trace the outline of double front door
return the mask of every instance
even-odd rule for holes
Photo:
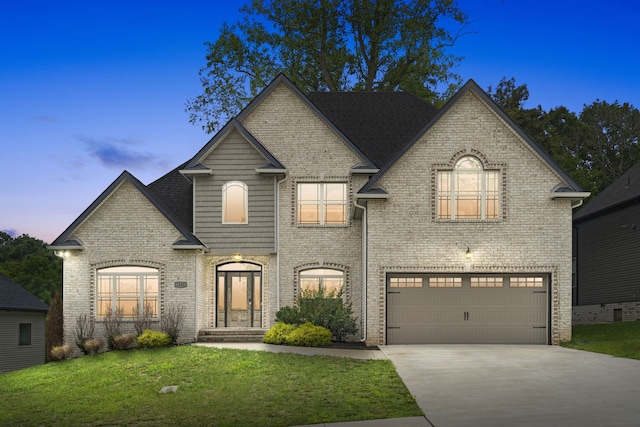
[[[261,303],[262,281],[261,266],[248,263],[231,263],[218,267],[216,292],[217,302],[217,318],[216,323],[217,327],[261,327]]]

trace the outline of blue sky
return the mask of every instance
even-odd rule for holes
[[[198,70],[205,65],[205,42],[216,40],[221,22],[235,22],[242,1],[61,1],[26,1],[4,2],[0,7],[0,199],[0,229],[14,235],[27,234],[51,243],[125,168],[147,185],[194,155],[211,138],[198,127],[189,124],[184,102],[200,93]],[[471,25],[450,53],[465,57],[456,71],[466,80],[472,78],[482,87],[496,86],[503,76],[527,85],[530,92],[529,107],[540,105],[547,110],[563,104],[575,113],[596,100],[628,102],[640,109],[640,37],[636,29],[640,18],[640,3],[633,0],[592,1],[554,0],[459,0],[458,6],[469,14]]]

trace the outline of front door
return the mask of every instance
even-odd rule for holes
[[[230,263],[217,267],[217,290],[216,294],[217,300],[217,327],[261,327],[261,266],[248,263]]]

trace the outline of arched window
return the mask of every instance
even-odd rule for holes
[[[454,220],[493,219],[498,219],[500,210],[500,172],[495,170],[484,170],[482,164],[475,156],[464,156],[457,161],[452,171],[439,171],[437,181],[437,218]]]
[[[300,291],[318,291],[322,290],[326,294],[333,292],[336,293],[344,287],[344,272],[340,270],[321,268],[304,270],[299,273]]]
[[[231,181],[224,184],[222,188],[222,220],[223,224],[248,224],[248,189],[247,185],[239,181]]]
[[[123,317],[132,318],[144,315],[150,317],[157,318],[159,309],[159,271],[154,268],[135,266],[119,266],[117,267],[104,268],[97,271],[97,318],[103,318],[116,315],[117,311],[121,312]]]

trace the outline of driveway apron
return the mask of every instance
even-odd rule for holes
[[[380,347],[395,366],[398,373],[432,425],[437,427],[478,426],[605,426],[640,427],[640,361],[552,346],[534,345],[392,345]]]

